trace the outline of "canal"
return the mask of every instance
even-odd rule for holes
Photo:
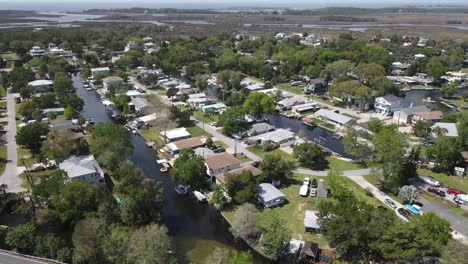
[[[128,159],[138,167],[142,169],[147,177],[153,178],[161,182],[165,190],[164,195],[162,214],[163,223],[167,226],[170,234],[174,238],[176,245],[176,250],[179,263],[205,263],[205,258],[211,254],[213,250],[217,247],[232,249],[246,249],[245,245],[240,245],[236,243],[229,230],[229,226],[217,210],[206,204],[199,204],[192,197],[178,195],[174,190],[174,185],[169,174],[164,174],[160,172],[160,168],[156,163],[157,157],[155,151],[147,147],[144,139],[137,135],[132,135],[132,142],[134,150]],[[99,95],[94,91],[87,91],[83,88],[82,79],[79,75],[73,77],[73,81],[74,85],[77,89],[76,94],[84,100],[85,105],[82,114],[85,118],[92,117],[95,122],[112,122],[108,115]],[[268,263],[259,256],[254,254],[255,263]]]

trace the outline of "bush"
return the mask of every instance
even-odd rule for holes
[[[273,151],[274,150],[278,148],[279,148],[279,144],[272,143],[268,142],[267,142],[262,145],[262,150],[265,152]]]

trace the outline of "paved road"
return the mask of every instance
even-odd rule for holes
[[[46,263],[50,263],[51,262],[46,262],[34,259],[27,258],[19,256],[13,255],[8,254],[4,252],[0,252],[0,263],[3,264],[38,264],[38,263],[42,264]]]
[[[7,132],[6,136],[7,144],[7,150],[8,160],[5,171],[0,178],[0,183],[8,185],[8,192],[20,192],[25,189],[21,187],[22,179],[18,177],[18,171],[17,164],[18,160],[17,151],[16,136],[15,101],[14,94],[9,93],[7,96],[7,100],[8,124],[6,128]]]

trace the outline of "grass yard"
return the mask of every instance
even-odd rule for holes
[[[341,171],[351,170],[355,170],[365,168],[365,166],[361,164],[352,162],[350,162],[338,159],[334,157],[327,157],[326,159],[328,162],[328,167],[331,168]],[[261,145],[255,145],[247,148],[247,151],[248,150],[262,158],[264,157],[266,153],[273,153],[281,155],[286,157],[291,160],[297,161],[298,160],[293,157],[293,155],[288,154],[280,149],[276,149],[272,151],[268,152],[263,151]]]
[[[458,176],[453,175],[449,175],[445,173],[437,173],[427,169],[418,169],[418,174],[420,175],[427,176],[431,176],[438,180],[439,181],[445,185],[443,186],[455,188],[461,190],[465,192],[468,192],[468,178],[462,178]]]
[[[6,165],[7,161],[7,146],[5,145],[1,146],[0,147],[0,176],[2,175],[5,170]]]
[[[201,122],[207,123],[208,124],[212,122],[217,122],[219,119],[219,115],[215,114],[212,114],[204,113],[200,111],[196,111],[192,114],[194,118]]]
[[[24,158],[24,163],[28,166],[30,166],[39,162],[36,157],[34,157],[31,153],[29,149],[19,147],[17,150],[18,160],[18,166],[24,166],[23,164],[23,160]]]
[[[301,86],[294,86],[289,83],[280,83],[282,84],[277,84],[273,86],[281,90],[282,90],[295,94],[302,94],[304,88]]]
[[[360,200],[366,201],[368,203],[374,206],[379,206],[383,205],[379,200],[372,196],[367,195],[367,194],[366,190],[362,188],[357,184],[350,179],[349,179],[345,177],[338,177],[339,181]],[[325,182],[326,184],[329,178],[325,176]]]
[[[242,161],[242,163],[248,162],[252,160],[243,154],[239,153],[237,153],[236,158]]]
[[[201,136],[211,137],[212,135],[205,130],[204,132],[203,129],[194,124],[192,126],[188,127],[186,127],[187,131],[190,133],[192,137],[196,137]]]
[[[151,141],[155,142],[157,146],[160,146],[165,144],[164,140],[162,139],[156,131],[157,130],[153,129],[149,128],[151,129],[143,129],[139,130],[140,135],[144,137],[147,141]]]
[[[58,170],[53,169],[55,170],[49,170],[38,172],[30,172],[30,174],[34,182],[34,184],[38,184],[39,183],[41,178],[54,172]],[[27,179],[25,173],[25,172],[19,175],[19,177],[23,180],[23,184],[22,182],[21,186],[26,189],[30,189],[30,187],[27,181]]]
[[[0,89],[0,97],[2,97],[2,98],[7,96],[7,92],[5,88],[1,86]]]
[[[229,148],[228,147],[224,142],[216,140],[217,141],[213,141],[213,146],[222,147],[225,149]]]

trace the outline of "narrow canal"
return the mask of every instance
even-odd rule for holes
[[[188,196],[179,196],[174,190],[174,185],[169,174],[164,174],[160,172],[159,167],[156,163],[157,158],[155,151],[147,147],[143,138],[137,135],[132,135],[132,143],[134,148],[134,152],[128,159],[144,171],[145,175],[160,181],[165,189],[162,216],[164,224],[168,227],[170,235],[175,239],[177,254],[180,263],[205,263],[204,260],[216,247],[229,248],[238,248],[245,249],[245,247],[237,244],[234,239],[229,230],[229,226],[214,208],[205,204],[199,204],[192,198]],[[85,105],[82,114],[85,118],[92,117],[95,122],[113,122],[108,116],[98,94],[94,91],[86,91],[83,87],[82,82],[82,78],[78,76],[73,76],[73,81],[74,85],[77,89],[76,94],[85,101]],[[268,263],[259,256],[254,254],[255,259],[255,263]]]

